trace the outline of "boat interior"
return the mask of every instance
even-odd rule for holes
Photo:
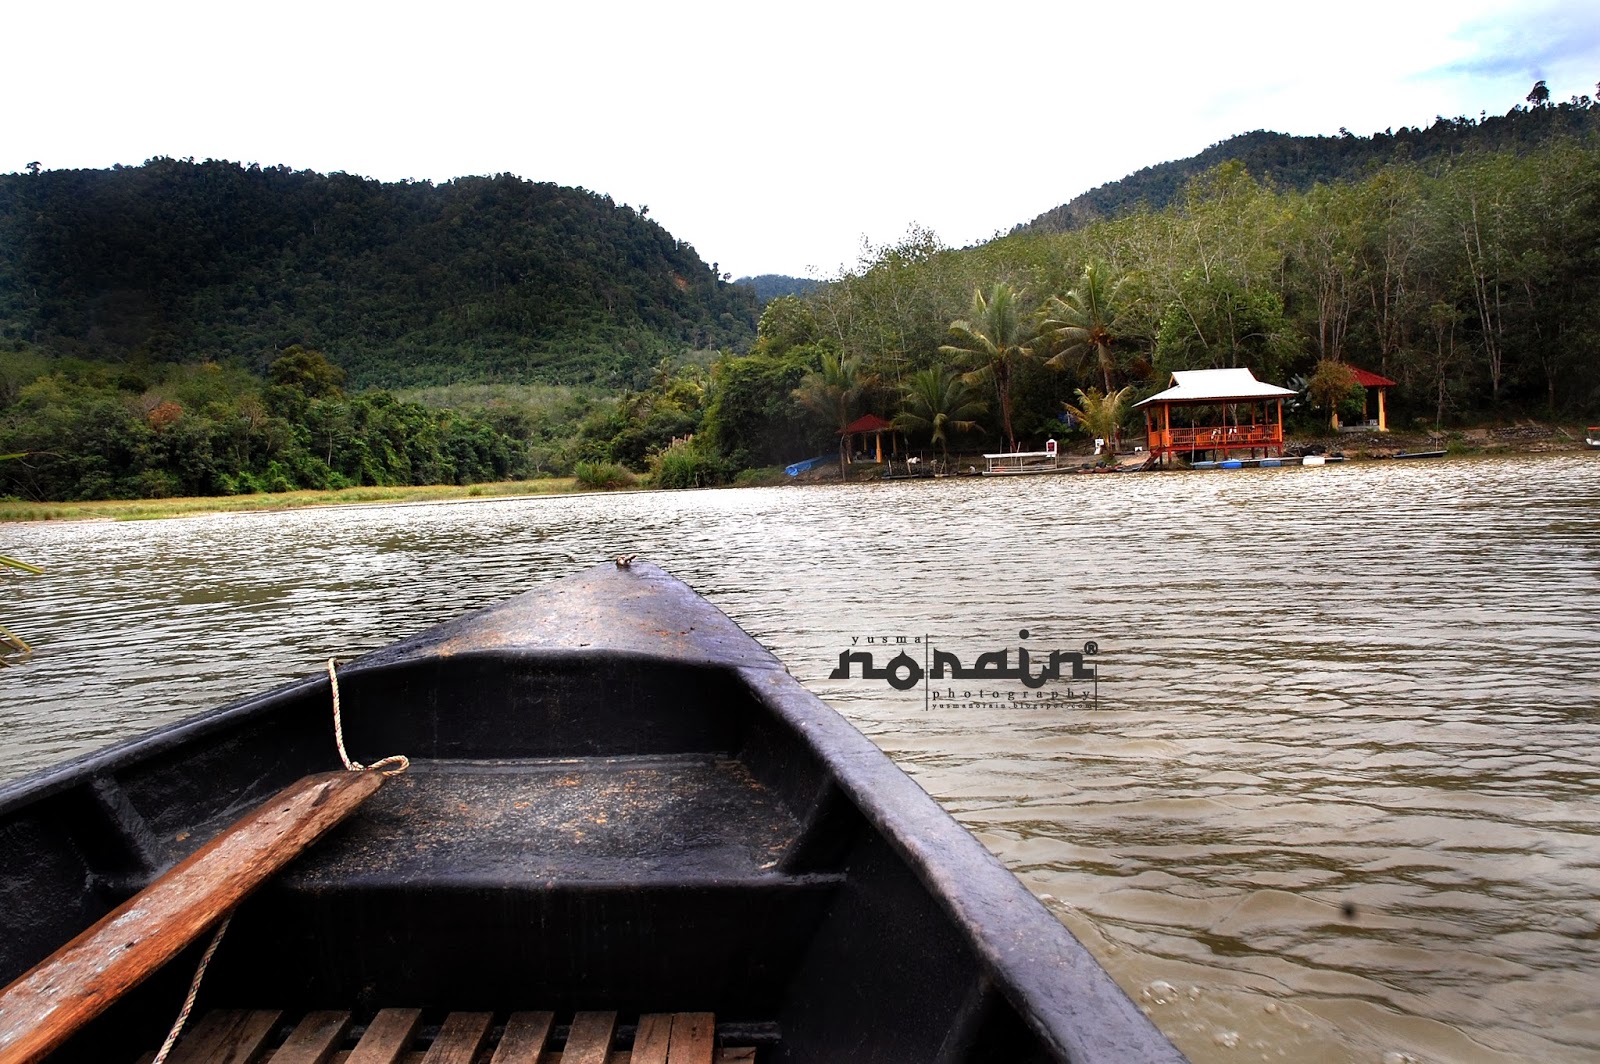
[[[484,652],[352,672],[342,682],[344,733],[353,757],[405,752],[412,765],[239,909],[202,985],[201,1004],[212,1009],[281,1011],[283,1030],[267,1032],[264,1053],[305,1013],[350,1012],[349,1049],[383,1008],[420,1009],[416,1047],[425,1048],[448,1012],[468,1010],[500,1018],[535,1008],[557,1014],[552,1053],[578,1011],[617,1012],[625,1030],[647,1014],[713,1012],[728,1048],[750,1048],[775,1061],[835,1059],[808,1032],[831,1038],[841,1021],[895,1047],[891,1059],[936,1060],[962,1042],[1013,1044],[1024,1060],[1032,1037],[984,980],[959,933],[820,762],[728,670],[613,656],[523,659]],[[243,814],[300,776],[336,767],[327,684],[310,683],[122,765],[108,766],[4,819],[0,844],[30,865],[29,883],[7,891],[7,909],[28,914],[2,947],[7,982]],[[51,1059],[131,1062],[161,1043],[198,960],[197,946],[96,1020]]]
[[[573,589],[530,595],[362,658],[339,671],[344,741],[358,762],[404,753],[411,763],[238,907],[201,984],[193,1021],[170,1061],[455,1061],[461,1064],[628,1062],[643,1034],[683,1024],[719,1056],[671,1055],[664,1060],[916,1062],[1182,1059],[1051,914],[873,744],[813,696],[731,621],[660,571],[632,576],[607,568]],[[0,987],[12,981],[260,804],[303,776],[338,768],[328,679],[322,676],[226,707],[2,788],[0,801]],[[141,1061],[164,1040],[206,944],[201,937],[54,1050],[50,1063]]]

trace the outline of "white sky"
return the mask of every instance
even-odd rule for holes
[[[1600,76],[1600,4],[1590,0],[1348,0],[1342,3],[1052,3],[1035,0],[905,3],[620,2],[602,5],[493,2],[304,2],[0,0],[0,23],[8,40],[0,129],[0,173],[38,161],[47,169],[137,164],[152,156],[215,158],[399,180],[504,172],[596,190],[637,206],[735,276],[772,272],[825,277],[855,258],[862,239],[892,243],[918,222],[956,246],[988,238],[1098,185],[1252,129],[1334,135],[1342,125],[1359,134],[1461,114],[1503,113],[1543,77],[1557,100],[1594,91]]]

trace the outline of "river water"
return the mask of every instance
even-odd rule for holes
[[[1592,455],[1261,470],[586,496],[200,517],[156,522],[0,526],[0,551],[47,566],[48,576],[3,578],[0,620],[37,644],[33,659],[0,672],[0,778],[12,778],[183,715],[314,671],[327,656],[350,656],[618,553],[637,552],[683,577],[773,650],[795,675],[875,739],[1040,894],[1195,1061],[1579,1061],[1600,1057],[1600,472]],[[841,651],[880,637],[927,635],[966,652],[1018,646],[1025,628],[1032,648],[1097,646],[1097,703],[994,705],[894,691],[881,681],[829,679]]]

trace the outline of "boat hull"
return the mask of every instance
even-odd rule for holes
[[[894,764],[716,609],[653,566],[595,569],[370,655],[341,670],[345,739],[358,759],[405,752],[414,764],[240,908],[202,988],[202,1007],[353,1010],[360,1017],[390,1007],[485,1011],[610,1009],[625,1016],[701,1010],[758,1048],[758,1061],[1177,1060],[1183,1059],[1050,912]],[[323,676],[224,708],[0,789],[0,983],[8,982],[290,781],[334,766],[328,683]],[[49,1059],[53,1062],[130,1059],[160,1042],[192,971],[193,950],[119,1002]]]

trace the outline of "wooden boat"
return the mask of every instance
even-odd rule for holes
[[[1443,448],[1438,450],[1420,451],[1414,452],[1400,451],[1392,456],[1396,459],[1425,459],[1445,457],[1447,453]]]
[[[412,764],[239,905],[201,985],[194,1019],[169,1061],[243,1061],[674,1062],[1182,1061],[1182,1057],[1058,920],[912,780],[724,615],[661,570],[641,563],[586,571],[358,659],[339,672],[344,738],[353,757],[405,752]],[[227,706],[0,788],[0,985],[10,983],[138,891],[142,900],[180,873],[166,871],[289,783],[337,766],[326,675]],[[175,1016],[201,952],[198,940],[44,1056],[51,1064],[148,1060]],[[0,1060],[5,1059],[6,998],[0,994]]]

